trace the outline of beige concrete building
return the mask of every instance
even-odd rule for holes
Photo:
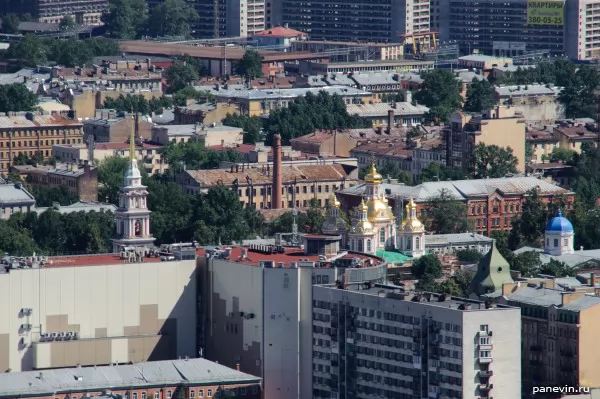
[[[218,184],[222,184],[233,189],[238,193],[241,205],[258,209],[271,209],[273,178],[272,165],[262,165],[262,167],[253,167],[249,165],[237,166],[232,165],[230,169],[194,170],[187,170],[176,177],[176,181],[185,193],[192,194],[205,191]],[[282,165],[282,208],[308,207],[313,199],[317,201],[318,206],[326,206],[333,193],[358,180],[341,165],[326,164],[312,165],[287,165]]]
[[[531,162],[536,164],[549,161],[554,149],[559,148],[559,140],[553,132],[553,127],[550,125],[534,126],[536,125],[528,125],[526,128],[526,142],[531,151],[531,157],[525,161],[527,162]]]
[[[170,142],[181,143],[185,143],[191,140],[202,141],[205,147],[219,146],[234,146],[243,144],[243,129],[235,127],[220,125],[212,126],[208,126],[197,124],[189,124],[187,125],[169,125],[161,126],[155,125],[152,129],[152,142],[161,145],[166,145]]]
[[[161,262],[156,258],[146,258],[144,263],[126,263],[116,255],[95,255],[75,257],[11,259],[0,267],[0,301],[4,304],[0,309],[0,370],[16,372],[37,369],[100,365],[170,359],[182,356],[196,357],[196,260]]]
[[[465,56],[459,58],[459,68],[476,69],[483,72],[486,77],[492,70],[494,66],[508,66],[513,64],[512,58],[490,56],[486,55],[473,54]]]
[[[600,361],[600,353],[589,348],[595,348],[595,342],[600,331],[597,321],[600,316],[600,297],[587,295],[585,290],[566,290],[558,286],[552,279],[536,283],[518,282],[504,285],[498,302],[521,308],[522,331],[521,329],[522,349],[523,392],[532,392],[532,386],[578,386],[594,388],[600,387],[600,372],[597,366]]]
[[[197,124],[197,123],[209,126],[214,123],[216,124],[220,123],[228,114],[235,115],[240,113],[237,105],[228,103],[219,102],[215,103],[190,104],[184,107],[175,107],[174,112],[174,124]]]
[[[470,167],[473,151],[476,145],[480,143],[487,145],[495,145],[503,148],[510,147],[518,161],[516,167],[518,172],[523,172],[525,168],[525,121],[521,112],[510,106],[498,106],[481,114],[472,114],[456,111],[449,118],[449,127],[444,131],[446,142],[446,165],[467,171]]]
[[[565,117],[565,106],[557,99],[563,88],[550,85],[535,85],[521,85],[507,86],[501,85],[495,88],[495,97],[499,105],[511,106],[523,113],[523,117],[529,121],[552,121]]]
[[[105,112],[99,112],[98,118],[83,120],[84,142],[88,143],[89,137],[92,136],[95,143],[107,143],[116,142],[125,143],[129,138],[131,130],[135,126],[136,137],[142,140],[151,140],[151,132],[153,124],[138,117],[136,121],[131,117],[117,117],[115,110],[101,110]]]

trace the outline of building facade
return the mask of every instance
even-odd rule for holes
[[[449,118],[449,127],[444,132],[446,147],[446,165],[467,172],[472,169],[473,152],[478,143],[482,143],[486,145],[495,145],[502,148],[510,147],[517,160],[516,170],[523,173],[525,169],[525,121],[521,112],[517,111],[514,107],[499,106],[480,114],[471,114],[455,111]]]
[[[143,140],[150,140],[151,137],[152,123],[138,118],[133,119],[128,117],[122,118],[117,118],[115,113],[109,114],[104,118],[83,120],[84,141],[86,144],[91,136],[95,143],[103,143],[116,142],[125,143],[129,138],[133,124],[135,127],[136,137]]]
[[[387,397],[410,399],[417,397],[464,398],[470,397],[520,398],[520,315],[519,309],[504,306],[486,307],[485,303],[436,294],[414,295],[396,286],[357,284],[341,288],[333,286],[314,286],[313,291],[313,352],[313,398],[350,397],[362,398]]]
[[[14,259],[15,268],[7,268],[13,259],[4,259],[0,269],[0,295],[3,305],[0,310],[0,370],[14,372],[66,367],[104,365],[152,360],[174,359],[179,356],[195,357],[196,353],[196,264],[195,260],[161,262],[156,258],[139,259],[136,263],[126,263],[118,255],[82,256],[42,258],[34,256],[27,267]]]
[[[0,219],[5,220],[9,219],[14,213],[27,213],[36,210],[36,201],[33,195],[19,183],[15,184],[6,181],[0,178]]]
[[[280,18],[274,19],[274,23],[286,23],[291,28],[305,32],[314,40],[320,40],[350,42],[401,42],[403,34],[422,33],[430,30],[430,0],[403,0],[394,2],[378,1],[374,3],[351,2],[339,7],[332,7],[328,2],[323,0],[307,3],[284,0],[275,6],[273,12],[280,13]]]
[[[600,0],[571,0],[566,2],[566,15],[567,29],[565,29],[566,53],[570,59],[581,60],[597,60],[600,55],[600,39],[598,36],[600,32],[598,12],[600,12]]]
[[[83,139],[83,124],[73,117],[58,115],[41,114],[34,112],[26,113],[19,113],[9,116],[0,116],[0,174],[7,175],[15,158],[20,155],[30,158],[37,156],[44,160],[50,160],[52,156],[52,145],[57,144],[81,144]]]
[[[40,0],[32,1],[28,1],[6,2],[6,6],[0,5],[0,10],[4,14],[10,13],[21,14],[29,14],[35,18],[38,22],[55,23],[59,23],[66,16],[71,16],[78,24],[93,25],[100,25],[102,15],[108,10],[109,0],[62,0],[58,2],[51,0]]]

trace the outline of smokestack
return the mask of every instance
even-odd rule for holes
[[[390,109],[389,111],[388,109],[388,119],[387,134],[391,134],[391,130],[394,125],[394,110]]]
[[[280,209],[282,206],[282,176],[281,165],[282,161],[281,148],[281,136],[278,134],[274,135],[273,150],[273,175],[272,194],[272,198],[271,209]]]
[[[595,274],[596,273],[592,272],[590,274],[590,285],[591,287],[595,287]]]

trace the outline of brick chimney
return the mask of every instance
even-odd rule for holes
[[[273,175],[272,194],[272,198],[271,209],[280,209],[282,206],[282,175],[281,166],[282,162],[281,147],[281,137],[279,134],[275,134],[273,140]]]
[[[394,111],[395,110],[391,109],[389,110],[388,111],[388,119],[387,134],[391,134],[391,130],[394,126]]]

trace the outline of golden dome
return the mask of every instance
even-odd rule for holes
[[[358,207],[358,211],[363,212],[368,212],[369,209],[363,198],[359,206]]]
[[[424,232],[425,228],[421,221],[416,217],[416,209],[417,207],[412,197],[409,202],[406,206],[406,219],[402,222],[401,229],[405,231],[418,232]]]
[[[362,220],[364,221],[356,221],[352,229],[352,232],[360,234],[369,234],[373,232],[373,227],[371,223],[367,220]]]
[[[335,208],[340,208],[340,203],[335,195],[335,194],[331,196],[329,200],[329,206]]]
[[[375,162],[373,161],[370,168],[369,172],[365,175],[364,180],[365,182],[370,183],[377,184],[381,183],[383,178],[381,174],[378,173],[375,166]]]
[[[386,221],[393,220],[395,217],[391,209],[387,204],[387,200],[384,196],[383,198],[376,198],[367,200],[368,213],[367,214],[368,219],[372,222],[379,221]]]

